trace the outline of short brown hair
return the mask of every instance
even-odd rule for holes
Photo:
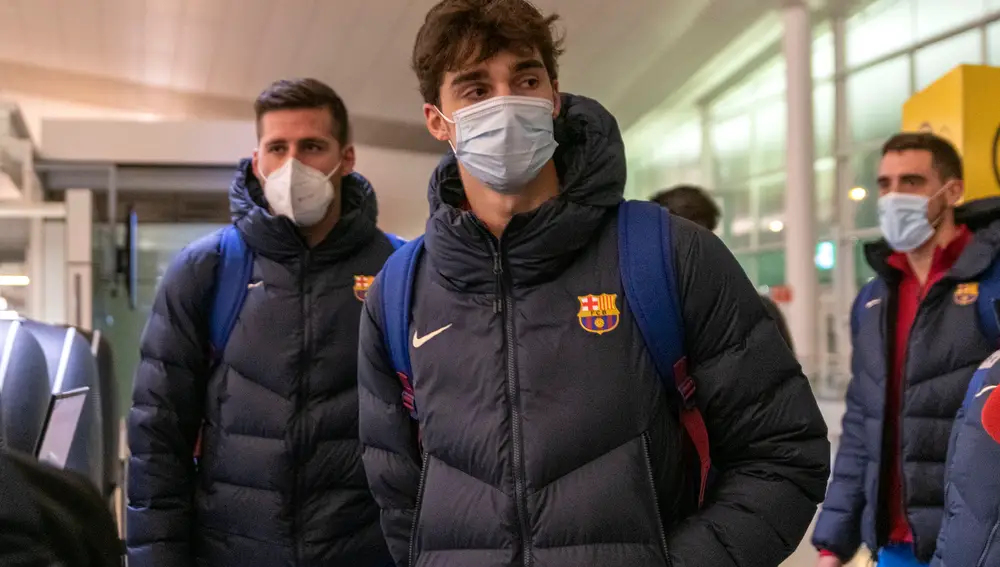
[[[702,187],[691,185],[679,185],[657,193],[650,200],[668,209],[673,214],[698,224],[711,231],[716,230],[721,214],[720,209],[716,203]]]
[[[285,79],[276,81],[267,87],[257,98],[254,104],[258,139],[261,134],[261,119],[266,113],[278,110],[326,108],[331,112],[333,136],[343,147],[350,139],[350,127],[347,109],[342,99],[330,86],[316,79],[305,78],[303,79]]]
[[[427,13],[425,20],[417,35],[412,56],[412,67],[417,76],[421,95],[426,103],[438,105],[443,77],[446,72],[454,71],[471,62],[480,63],[503,51],[511,51],[525,56],[537,49],[551,81],[558,78],[558,58],[562,53],[562,37],[556,32],[554,24],[560,18],[555,13],[544,17],[528,0],[442,0]]]
[[[929,132],[903,132],[892,136],[884,145],[882,149],[882,157],[891,152],[901,152],[911,150],[917,150],[928,151],[932,157],[932,163],[942,180],[963,179],[963,165],[962,160],[957,150],[948,140]]]

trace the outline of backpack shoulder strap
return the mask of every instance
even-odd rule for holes
[[[383,337],[394,370],[402,381],[404,389],[403,398],[404,405],[416,420],[417,414],[414,398],[409,348],[409,323],[413,284],[416,268],[423,246],[423,237],[421,236],[404,244],[388,259],[377,277],[379,291]]]
[[[384,233],[392,245],[394,250],[398,250],[400,248],[408,242],[407,240],[394,234],[388,233]]]
[[[217,267],[214,294],[210,314],[209,336],[213,359],[218,361],[222,356],[247,294],[253,267],[253,254],[234,225],[229,225],[221,231],[219,262]]]
[[[699,505],[703,502],[711,464],[708,433],[703,417],[695,404],[695,384],[688,372],[684,351],[685,339],[679,292],[674,272],[670,214],[657,204],[637,201],[626,201],[620,205],[618,223],[619,239],[618,243],[621,278],[627,301],[659,374],[668,390],[676,391],[681,404],[681,420],[697,451],[700,463],[701,481],[699,493]]]
[[[981,330],[994,347],[1000,346],[1000,322],[998,322],[997,305],[1000,300],[1000,260],[995,260],[978,283],[978,290],[977,307]]]

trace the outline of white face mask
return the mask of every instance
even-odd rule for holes
[[[458,160],[470,174],[494,191],[505,194],[516,193],[537,176],[543,167],[552,157],[558,144],[554,140],[553,103],[549,100],[523,96],[497,96],[455,111],[451,120],[438,110],[441,117],[456,126],[456,138],[452,148]]]
[[[892,192],[880,197],[877,203],[880,228],[886,241],[893,250],[906,253],[915,250],[930,240],[934,235],[944,213],[942,212],[934,221],[928,218],[929,203],[943,193],[951,183],[947,183],[930,197],[921,195]]]
[[[263,171],[258,171],[264,179],[264,194],[273,214],[288,218],[297,225],[305,227],[313,226],[325,216],[334,197],[334,188],[330,178],[341,168],[341,162],[327,175],[293,158],[288,158],[283,165],[269,175],[264,175]]]

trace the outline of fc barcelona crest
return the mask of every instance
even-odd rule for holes
[[[355,297],[361,302],[365,301],[369,287],[374,282],[374,276],[359,275],[355,275],[353,289]]]
[[[599,294],[593,295],[579,296],[580,308],[578,316],[581,327],[586,331],[600,335],[612,331],[619,325],[620,313],[616,305],[617,294]]]
[[[965,306],[975,303],[979,295],[979,290],[977,281],[970,283],[965,283],[957,285],[954,295],[954,301],[956,305]]]

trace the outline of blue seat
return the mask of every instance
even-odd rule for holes
[[[22,324],[37,340],[45,355],[52,393],[59,393],[83,387],[89,387],[88,400],[81,417],[65,468],[82,474],[91,480],[95,487],[103,492],[107,488],[104,467],[102,399],[96,362],[91,350],[91,345],[76,329],[50,325],[26,319]]]
[[[4,416],[2,433],[9,448],[29,454],[33,454],[42,429],[51,394],[49,376],[45,357],[41,347],[33,335],[24,328],[21,321],[0,321],[0,410]]]

